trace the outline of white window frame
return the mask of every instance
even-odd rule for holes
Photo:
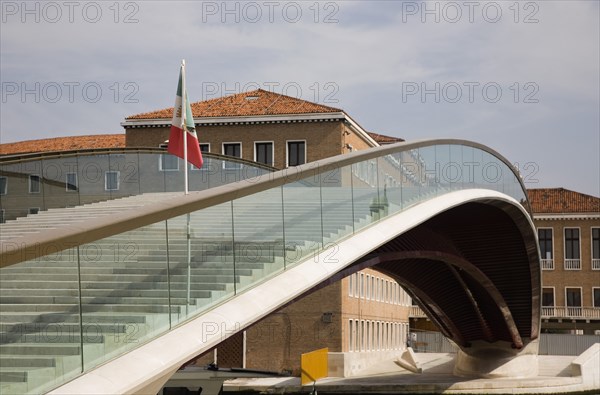
[[[353,297],[353,275],[349,275],[351,276],[348,276],[348,280],[347,284],[348,288],[348,295],[349,297]]]
[[[78,192],[78,174],[75,172],[66,172],[65,175],[65,191],[69,193],[74,193]],[[75,177],[75,184],[74,182],[75,189],[69,189],[69,185],[71,185],[68,178],[72,173]]]
[[[178,157],[167,153],[164,153],[159,155],[159,164],[158,168],[160,172],[178,172],[179,170],[179,159]],[[177,168],[175,169],[164,169],[163,166],[163,162],[165,155],[170,155],[176,158],[177,158]]]
[[[583,287],[581,286],[573,286],[565,285],[564,290],[564,304],[565,308],[566,316],[570,317],[574,315],[570,314],[569,309],[577,309],[575,308],[583,309]],[[580,306],[568,306],[567,297],[567,290],[570,289],[579,289],[581,304]]]
[[[8,186],[8,177],[4,176],[0,176],[0,179],[4,179],[4,188],[1,188],[0,191],[0,195],[5,195],[7,194]]]
[[[541,299],[540,303],[542,307],[542,315],[546,315],[547,316],[552,317],[556,316],[556,287],[546,287],[542,286],[542,292]],[[551,306],[545,306],[543,305],[544,301],[544,289],[552,289],[552,302],[555,304]],[[550,314],[544,314],[544,310],[545,311]],[[565,309],[566,307],[566,300],[565,298]]]
[[[286,140],[286,160],[285,165],[286,168],[290,167],[289,162],[289,143],[298,142],[304,142],[304,151],[305,163],[308,163],[307,152],[307,141],[304,139],[294,139],[290,140]]]
[[[597,306],[593,303],[595,302],[594,297],[594,291],[597,290],[600,292],[600,287],[592,287],[592,291],[591,298],[592,298],[591,305],[593,308],[600,308],[600,305]]]
[[[120,188],[120,171],[105,171],[105,191],[118,191]],[[117,185],[116,189],[108,189],[108,174],[111,173],[115,173],[116,175]]]
[[[594,270],[600,270],[600,255],[598,258],[594,258],[593,253],[593,231],[594,229],[598,229],[600,233],[600,227],[592,226],[590,229],[590,254],[591,260],[590,258],[591,265],[591,269]]]
[[[200,150],[202,155],[205,153],[210,153],[210,148],[211,150],[210,143],[199,143]],[[201,168],[197,168],[195,165],[190,163],[189,165],[191,171],[205,171],[209,170],[208,167],[203,165]],[[208,146],[208,151],[202,151],[202,146]]]
[[[365,289],[365,298],[366,300],[370,300],[371,298],[370,280],[371,276],[368,274],[366,274],[365,277],[366,284]]]
[[[539,227],[537,228],[538,244],[539,242],[539,230],[550,230],[552,234],[552,245],[551,250],[552,258],[548,259],[544,257],[540,257],[541,262],[542,270],[554,270],[555,268],[554,262],[555,254],[555,242],[554,228],[552,227]]]
[[[353,340],[354,342],[353,329],[353,321],[354,320],[350,319],[348,321],[349,324],[348,329],[348,350],[349,352],[353,352],[354,351],[354,347]]]
[[[257,144],[263,144],[270,143],[271,145],[271,152],[272,162],[270,163],[265,164],[269,166],[274,166],[275,158],[275,146],[274,141],[255,141],[254,144],[254,154],[253,159],[256,163],[257,161]]]
[[[30,194],[37,194],[41,193],[41,188],[42,190],[41,183],[41,176],[38,174],[30,174],[28,178],[28,190]],[[38,179],[38,187],[39,187],[38,191],[32,191],[32,177],[37,177]]]
[[[242,159],[243,157],[243,147],[242,142],[222,142],[222,149],[221,151],[223,156],[227,155],[225,153],[225,145],[238,144],[240,148],[240,157],[239,155],[238,159]],[[241,163],[235,163],[236,167],[227,167],[228,162],[227,162],[225,158],[222,165],[223,169],[232,170],[237,170],[241,168]]]
[[[564,269],[570,271],[577,270],[581,270],[582,266],[581,264],[582,256],[582,251],[581,247],[582,235],[581,228],[573,226],[566,226],[563,228],[562,237],[563,241]],[[566,255],[567,251],[566,244],[566,229],[578,229],[578,236],[579,264],[579,268],[567,268],[567,259]],[[578,260],[576,259],[568,259],[571,260]]]

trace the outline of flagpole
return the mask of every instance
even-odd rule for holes
[[[186,196],[189,192],[188,187],[188,161],[187,138],[186,118],[187,114],[187,105],[186,101],[187,97],[187,93],[185,85],[185,61],[183,58],[182,63],[182,128],[184,147],[184,192]],[[186,307],[191,304],[191,240],[190,217],[190,213],[188,213],[186,217],[187,256],[187,302]]]
[[[187,93],[185,85],[185,61],[183,58],[181,68],[182,66],[182,108],[181,106],[182,116],[181,118],[182,122],[182,126],[184,150],[184,165],[185,169],[184,174],[184,192],[186,196],[188,193],[188,161],[187,138],[186,118],[187,114],[187,105],[186,101],[187,97]]]

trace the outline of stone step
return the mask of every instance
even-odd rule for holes
[[[41,333],[51,333],[53,334],[60,333],[79,334],[82,328],[79,322],[48,323],[40,322],[28,322],[6,323],[0,322],[0,333],[16,333],[20,334]],[[103,335],[116,334],[122,334],[127,333],[127,327],[132,324],[125,323],[84,323],[83,327],[84,333],[105,334]]]
[[[16,297],[41,297],[46,298],[46,303],[60,303],[61,298],[70,297],[78,297],[79,293],[78,289],[28,289],[17,288],[13,289],[0,289],[0,303],[18,303],[10,300]],[[83,292],[82,296],[82,300],[86,301],[86,298],[100,298],[113,297],[124,298],[128,297],[133,298],[166,298],[169,296],[167,287],[163,289],[88,289]],[[191,287],[193,298],[199,298],[210,297],[212,291]],[[184,297],[187,287],[180,289],[171,289],[171,298],[177,298]]]
[[[0,354],[4,356],[13,355],[35,355],[56,356],[79,355],[81,349],[79,345],[75,344],[58,344],[54,345],[48,344],[12,344],[8,345],[0,345]]]
[[[161,282],[144,282],[132,283],[124,281],[106,281],[102,282],[86,281],[81,282],[82,291],[84,295],[89,290],[99,289],[119,291],[120,290],[164,290],[168,289],[169,285],[165,278]],[[4,295],[4,289],[28,289],[32,292],[41,289],[51,289],[55,290],[70,289],[77,289],[78,285],[76,281],[30,281],[24,283],[14,282],[3,282],[0,286],[0,294]],[[223,290],[225,284],[210,282],[193,281],[191,284],[192,288],[198,290]],[[177,290],[188,286],[182,282],[172,282],[169,287],[173,290]]]
[[[188,278],[187,274],[171,274],[170,276],[158,274],[94,274],[82,273],[81,276],[82,283],[89,282],[130,282],[134,283],[147,282],[162,282],[171,281],[172,284],[182,283],[186,283]],[[79,277],[77,273],[69,274],[56,274],[52,273],[36,274],[24,274],[2,273],[2,285],[6,282],[12,282],[22,284],[28,284],[35,281],[60,281],[77,282]],[[239,275],[214,275],[197,273],[193,270],[190,277],[192,283],[227,283],[235,281],[239,282]]]
[[[82,339],[80,333],[66,333],[61,331],[55,332],[48,331],[40,333],[31,333],[27,334],[11,333],[0,333],[0,345],[9,344],[42,344],[80,344]],[[103,344],[105,341],[105,335],[94,333],[93,336],[84,335],[83,339],[85,344]]]
[[[80,323],[80,318],[77,310],[71,313],[65,312],[58,312],[54,313],[50,312],[45,314],[35,313],[27,313],[15,314],[11,312],[0,312],[0,322],[5,323]],[[147,316],[130,314],[126,315],[97,315],[83,314],[83,324],[90,323],[96,324],[99,323],[108,323],[112,324],[127,323],[144,323]]]
[[[0,367],[56,367],[56,362],[55,358],[47,356],[11,356],[10,358],[0,357]]]
[[[180,306],[174,304],[171,298],[171,307],[165,304],[154,304],[146,301],[144,304],[140,303],[133,304],[121,303],[121,298],[114,298],[113,303],[100,303],[88,303],[84,302],[82,305],[82,311],[84,314],[98,312],[131,313],[178,313],[180,310]],[[68,311],[73,308],[73,304],[12,304],[2,303],[1,307],[2,313],[12,313],[16,312],[27,313],[40,312],[38,313],[63,312]],[[168,300],[164,298],[160,303],[164,303]],[[185,299],[178,299],[181,301],[185,301]]]

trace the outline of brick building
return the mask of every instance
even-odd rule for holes
[[[401,139],[368,132],[342,110],[259,89],[254,91],[199,102],[191,103],[192,113],[198,129],[201,151],[237,157],[273,166],[279,169],[378,145],[402,141]],[[161,110],[129,116],[121,125],[125,128],[127,147],[156,147],[167,143],[172,118],[173,108]]]
[[[542,261],[542,332],[565,332],[591,334],[600,333],[600,198],[560,188],[528,190],[531,205],[534,213],[534,223],[537,229]]]

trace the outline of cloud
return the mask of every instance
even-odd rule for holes
[[[462,2],[360,1],[324,2],[278,2],[272,10],[262,2],[99,2],[103,16],[94,24],[88,21],[94,14],[73,13],[73,23],[64,18],[55,23],[28,20],[22,24],[21,15],[3,15],[0,65],[2,69],[3,97],[0,129],[2,142],[62,135],[118,131],[123,117],[172,105],[180,59],[185,58],[188,65],[188,89],[194,101],[257,86],[342,107],[367,129],[408,138],[449,137],[469,138],[507,150],[502,154],[523,161],[528,155],[556,172],[546,172],[542,181],[554,185],[574,183],[580,191],[597,194],[599,174],[593,167],[574,165],[572,178],[555,169],[555,159],[563,147],[571,152],[586,152],[598,163],[598,154],[588,148],[598,146],[599,36],[598,3],[586,1],[521,2],[478,2],[471,15]],[[58,103],[50,103],[42,90],[36,103],[34,94],[6,94],[12,83],[30,89],[50,83],[64,84],[78,82],[75,101],[69,102],[65,91]],[[81,89],[90,82],[102,88],[102,99],[91,103]],[[496,103],[482,90],[487,82],[501,88],[502,96]],[[452,87],[460,86],[463,94],[457,103],[450,103]],[[416,84],[421,91],[406,97],[406,88]],[[423,89],[438,90],[438,103],[433,93],[422,96]],[[468,83],[477,83],[470,102]],[[501,8],[501,18],[494,20],[495,4]],[[452,3],[459,6],[461,14],[458,18]],[[538,103],[524,103],[526,98],[536,99]]]

